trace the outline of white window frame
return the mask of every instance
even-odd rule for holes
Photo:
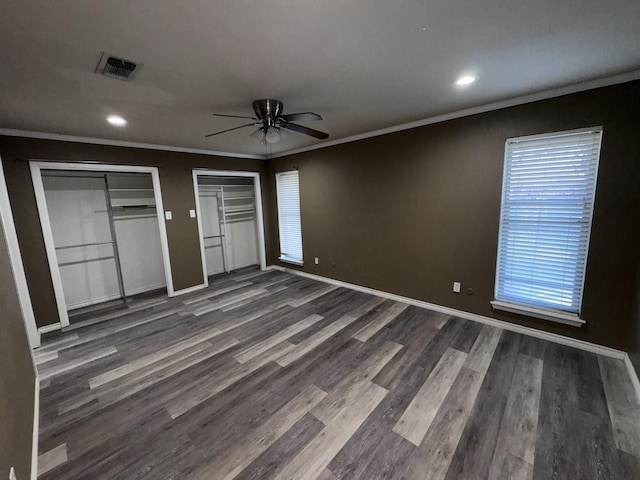
[[[275,174],[276,180],[276,196],[278,215],[279,250],[280,252],[279,259],[280,261],[302,266],[304,265],[304,261],[301,219],[301,211],[299,216],[300,240],[300,258],[294,257],[286,254],[282,252],[282,239],[283,235],[282,226],[282,218],[279,184],[279,178],[289,175],[294,175],[297,177],[298,189],[298,197],[299,201],[298,205],[300,209],[299,170],[291,170],[289,171],[279,172]]]
[[[579,316],[582,304],[586,270],[592,225],[600,157],[602,137],[602,127],[587,128],[506,139],[505,150],[503,180],[501,200],[500,225],[498,241],[498,250],[496,262],[496,271],[494,300],[490,303],[494,309],[543,319],[579,327],[587,323]],[[589,224],[586,236],[586,253],[584,263],[582,267],[582,280],[580,287],[577,313],[556,308],[551,308],[499,299],[500,263],[502,257],[501,252],[503,228],[503,210],[505,206],[505,189],[507,182],[507,176],[509,172],[510,152],[509,145],[518,142],[557,137],[588,132],[598,133],[599,135],[595,165],[595,177],[591,194],[591,203],[589,212]]]

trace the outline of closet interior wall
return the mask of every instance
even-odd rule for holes
[[[204,249],[208,276],[224,272],[229,272],[236,269],[259,264],[258,239],[254,182],[252,178],[232,177],[218,177],[203,175],[197,177]]]
[[[147,291],[166,287],[158,223],[151,175],[43,170],[43,184],[67,309],[71,310],[133,295]]]

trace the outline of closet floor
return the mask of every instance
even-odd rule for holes
[[[73,325],[73,329],[47,338],[36,354],[41,381],[39,478],[46,479],[437,479],[593,479],[640,479],[640,406],[622,361],[278,271],[261,272],[253,269],[217,277],[208,289],[171,299],[160,297],[130,302],[125,309],[95,315]]]

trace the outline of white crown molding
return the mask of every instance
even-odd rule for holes
[[[146,149],[152,150],[205,155],[235,158],[264,160],[266,157],[262,155],[258,155],[235,153],[192,148],[134,142],[117,140],[87,137],[59,134],[43,132],[0,128],[0,136],[20,137],[71,142],[100,145]]]
[[[282,152],[271,154],[269,158],[278,158],[352,142],[433,124],[473,115],[548,99],[589,90],[628,82],[640,79],[640,69],[629,72],[604,78],[597,79],[517,97],[465,109],[420,120],[338,139]]]
[[[286,151],[265,155],[247,154],[181,147],[78,136],[14,129],[0,128],[0,135],[18,137],[32,138],[135,148],[236,158],[265,160],[283,157],[366,139],[410,129],[473,115],[548,99],[598,88],[616,85],[640,79],[640,69],[616,75],[583,82],[499,101],[427,118],[416,121],[376,130]]]
[[[508,322],[477,314],[414,299],[350,283],[275,265],[271,265],[266,269],[285,271],[293,274],[338,286],[396,301],[405,303],[481,323],[506,330],[556,343],[613,358],[624,360],[627,354],[623,351],[573,338]]]

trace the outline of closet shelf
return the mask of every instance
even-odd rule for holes
[[[123,204],[121,205],[112,205],[112,208],[115,209],[123,210],[128,209],[134,209],[151,208],[155,209],[156,208],[155,204]]]
[[[233,206],[225,205],[225,212],[228,216],[230,214],[228,213],[241,212],[252,212],[256,210],[251,206],[252,207],[238,206]]]
[[[98,246],[110,244],[111,244],[115,243],[112,241],[106,241],[102,242],[98,242],[83,244],[70,245],[62,246],[55,247],[55,250],[64,250],[69,249],[82,248]]]

